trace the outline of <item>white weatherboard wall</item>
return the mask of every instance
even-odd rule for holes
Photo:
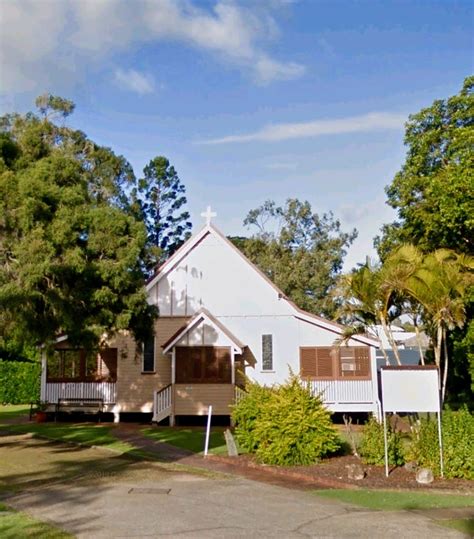
[[[176,346],[206,346],[229,347],[233,346],[229,338],[221,332],[216,331],[214,327],[204,321],[203,321],[189,331],[177,342]]]
[[[216,235],[208,234],[183,260],[166,275],[149,291],[150,302],[155,303],[158,296],[158,306],[161,316],[191,316],[204,306],[215,316],[276,315],[291,314],[291,309],[286,301],[278,299],[278,294],[239,254]]]

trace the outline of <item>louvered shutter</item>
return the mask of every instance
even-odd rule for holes
[[[300,348],[300,375],[302,379],[313,379],[317,376],[316,363],[316,348]]]
[[[190,359],[191,367],[191,380],[187,380],[190,381],[199,382],[204,377],[204,373],[206,354],[206,349],[202,347],[191,347],[187,348]]]
[[[317,378],[324,379],[330,379],[334,378],[333,359],[334,350],[330,348],[326,347],[318,347],[315,349],[316,353],[316,374]]]
[[[188,382],[192,379],[193,369],[193,364],[189,349],[185,347],[175,347],[176,359],[176,383],[184,383]]]
[[[356,376],[365,377],[369,377],[370,373],[370,356],[368,347],[357,347],[355,349],[356,371]]]
[[[231,360],[230,350],[227,348],[216,348],[215,352],[217,356],[218,366],[218,381],[221,383],[231,383],[232,379]]]

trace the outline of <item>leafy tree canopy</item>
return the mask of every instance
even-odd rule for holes
[[[133,216],[127,194],[135,179],[132,168],[122,156],[115,155],[111,149],[97,145],[80,131],[55,123],[55,119],[67,117],[75,109],[72,102],[52,96],[43,96],[36,101],[41,114],[11,114],[0,118],[0,336],[21,336],[27,342],[50,341],[59,333],[67,333],[72,341],[93,345],[104,333],[129,328],[140,340],[148,333],[155,313],[147,303],[139,261],[146,247],[147,234],[144,225]]]
[[[459,94],[443,100],[437,100],[430,106],[411,116],[406,124],[405,143],[408,148],[406,160],[402,168],[396,175],[391,185],[387,187],[388,204],[399,212],[395,222],[384,227],[382,237],[376,240],[380,256],[384,258],[396,245],[408,242],[414,243],[426,252],[441,248],[449,248],[459,252],[473,254],[474,248],[474,75],[466,79]]]
[[[272,201],[267,201],[260,207],[250,211],[243,223],[257,230],[250,238],[234,238],[234,243],[293,301],[300,307],[311,312],[332,317],[335,312],[335,301],[329,297],[329,292],[335,284],[337,275],[341,270],[346,250],[357,236],[357,232],[353,230],[348,233],[341,231],[340,223],[331,213],[320,216],[313,212],[309,201],[302,202],[296,199],[288,199],[284,207],[279,207]]]

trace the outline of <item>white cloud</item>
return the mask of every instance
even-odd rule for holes
[[[382,130],[402,129],[407,118],[405,115],[389,113],[372,112],[364,115],[343,118],[318,120],[307,122],[274,124],[266,126],[252,133],[226,136],[219,138],[199,141],[200,144],[218,144],[251,142],[255,141],[272,142],[334,134],[343,134],[359,132],[368,132]]]
[[[175,41],[214,55],[220,62],[247,71],[259,84],[298,77],[304,72],[304,66],[275,59],[268,52],[264,42],[277,37],[276,23],[269,10],[278,8],[270,5],[253,9],[239,3],[226,0],[219,0],[209,10],[198,0],[136,0],[130,2],[119,0],[26,0],[16,1],[0,0],[0,62],[3,91],[44,90],[46,85],[69,78],[79,80],[85,70],[100,67],[105,59],[137,46],[164,41]]]
[[[304,74],[305,70],[304,66],[293,62],[287,63],[279,62],[265,55],[261,55],[257,60],[254,66],[255,72],[257,76],[257,81],[263,84],[267,84],[276,80],[285,80],[297,78]]]
[[[133,69],[125,70],[119,68],[115,70],[114,77],[115,81],[119,87],[136,93],[140,95],[150,94],[154,92],[155,86],[153,79],[149,74],[143,73]]]
[[[0,0],[0,70],[2,90],[7,91],[30,90],[35,89],[37,79],[35,73],[41,69],[34,69],[45,58],[52,56],[58,45],[59,38],[66,13],[66,7],[64,3],[47,1],[43,2],[27,1],[20,2]]]

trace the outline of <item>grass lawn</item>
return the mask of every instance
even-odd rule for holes
[[[440,524],[440,525],[455,529],[469,536],[474,536],[474,519],[452,519],[450,520],[441,520],[436,523]]]
[[[355,490],[335,489],[333,490],[319,490],[314,492],[316,495],[372,509],[387,510],[427,509],[438,508],[461,507],[474,507],[474,497],[466,495],[400,491],[368,490]]]
[[[196,453],[203,453],[205,442],[205,428],[193,427],[194,428],[174,427],[155,427],[153,428],[146,428],[141,430],[143,435],[156,441],[164,442],[177,447],[189,450]],[[209,443],[209,453],[217,455],[222,455],[227,454],[227,450],[225,441],[223,428],[212,428]]]
[[[113,427],[109,425],[84,423],[80,424],[72,423],[28,423],[6,424],[5,421],[29,413],[29,406],[21,405],[0,405],[0,424],[4,430],[19,434],[26,433],[32,433],[40,435],[50,439],[105,447],[122,452],[128,452],[134,448],[131,445],[117,440],[111,433]]]
[[[0,405],[0,426],[5,420],[9,420],[16,417],[29,414],[30,406],[28,405]]]
[[[55,440],[85,444],[105,447],[122,452],[127,452],[133,449],[131,445],[117,440],[111,433],[113,427],[105,425],[90,424],[60,423],[28,423],[26,424],[10,425],[6,428],[11,432],[20,433],[33,433]]]
[[[50,539],[61,539],[72,538],[72,535],[46,523],[36,520],[21,512],[14,511],[0,503],[0,512],[5,513],[0,516],[0,536],[3,539],[33,538]]]

